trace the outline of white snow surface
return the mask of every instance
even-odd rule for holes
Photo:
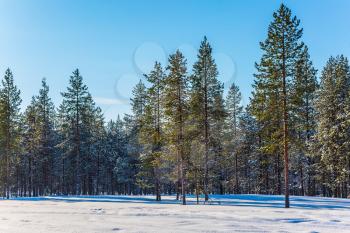
[[[188,205],[184,206],[172,196],[163,196],[161,202],[154,201],[154,196],[52,196],[36,198],[15,198],[11,200],[0,200],[0,233],[48,233],[52,232],[73,233],[136,232],[263,232],[328,232],[335,233],[350,232],[350,199],[342,199],[315,197],[291,197],[291,209],[285,209],[283,196],[255,195],[212,195],[209,203],[204,204],[202,198],[200,204],[196,205],[194,196],[188,197]]]

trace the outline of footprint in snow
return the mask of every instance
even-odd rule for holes
[[[20,220],[22,222],[26,222],[24,223],[32,222],[29,220]]]
[[[105,213],[105,210],[101,208],[96,208],[98,209],[91,209],[92,212],[96,214],[101,214]]]

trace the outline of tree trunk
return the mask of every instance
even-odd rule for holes
[[[209,199],[208,182],[209,184],[209,169],[208,165],[209,155],[209,131],[208,112],[208,89],[207,78],[206,63],[204,62],[205,67],[204,68],[204,114],[205,120],[204,118],[205,142],[205,170],[204,185],[205,201],[208,201]]]
[[[233,153],[235,154],[235,194],[238,194],[240,192],[239,190],[239,186],[238,171],[238,157],[237,153]]]
[[[305,195],[304,186],[304,182],[303,167],[301,163],[300,168],[300,175],[301,189],[301,195],[304,196]]]
[[[288,118],[287,101],[286,80],[286,66],[285,62],[286,62],[285,54],[285,50],[284,31],[283,33],[283,46],[282,57],[283,55],[282,62],[282,78],[283,98],[283,135],[284,155],[284,160],[285,190],[285,208],[289,208],[290,207],[289,198],[289,171],[288,150]]]

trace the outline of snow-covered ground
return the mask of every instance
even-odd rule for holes
[[[173,196],[165,196],[160,204],[153,201],[154,197],[150,196],[96,196],[25,198],[12,200],[0,200],[0,233],[47,233],[51,232],[74,233],[132,232],[276,232],[330,232],[335,233],[350,232],[350,199],[337,199],[313,197],[291,197],[291,209],[283,209],[283,196],[251,195],[227,195],[223,196],[212,195],[210,205],[195,205],[195,198],[190,198],[187,206],[178,205]]]

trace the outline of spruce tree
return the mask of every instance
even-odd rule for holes
[[[1,162],[2,162],[1,167],[1,173],[3,193],[3,197],[9,198],[11,194],[12,175],[14,171],[13,167],[17,166],[16,162],[19,155],[20,150],[19,146],[21,137],[20,118],[21,117],[20,110],[21,99],[20,96],[20,92],[17,87],[14,83],[13,75],[10,69],[7,69],[4,77],[2,80],[2,85],[0,91],[0,133],[1,137],[0,139],[1,147],[0,145],[2,155]]]
[[[322,190],[324,195],[332,195],[338,197],[345,197],[347,194],[346,182],[348,181],[349,167],[349,144],[350,136],[348,132],[348,109],[350,85],[350,71],[348,61],[344,56],[340,56],[330,58],[322,72],[320,86],[316,107],[318,113],[317,122],[317,128],[316,141],[318,150],[314,153],[320,155],[318,167],[321,176],[319,179],[323,184]]]

